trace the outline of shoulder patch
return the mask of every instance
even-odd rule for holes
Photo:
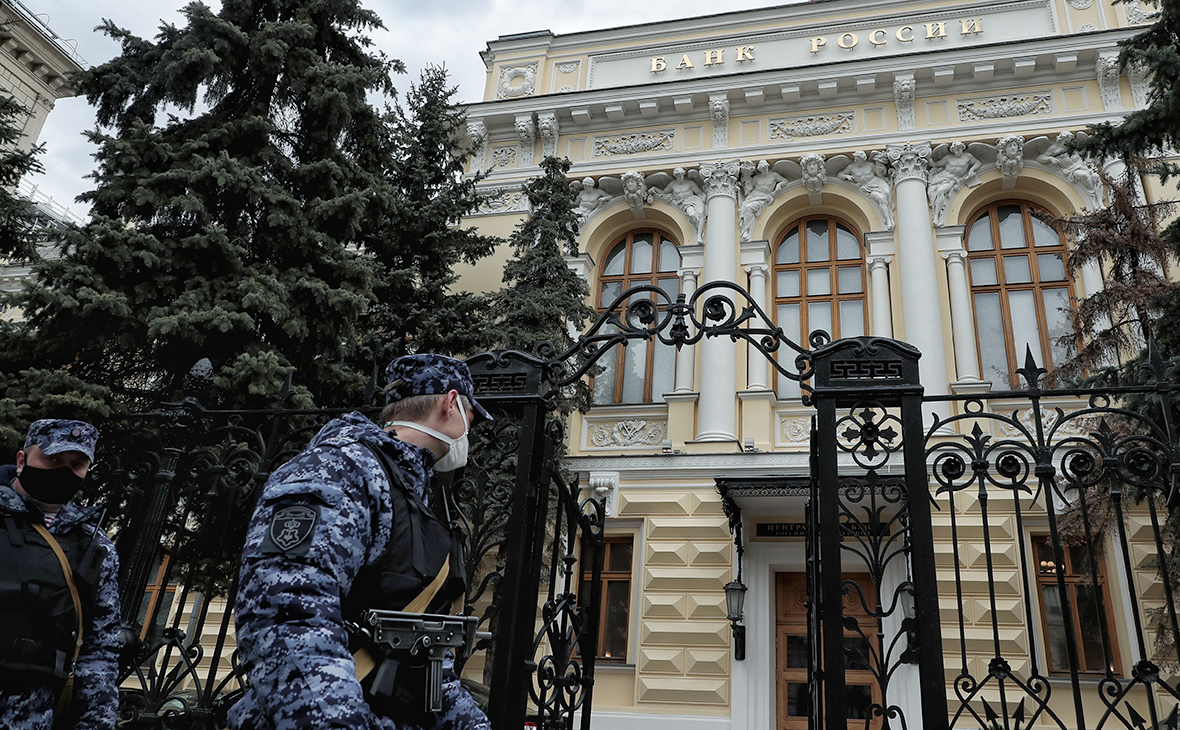
[[[310,547],[310,539],[319,520],[320,514],[319,505],[300,505],[276,506],[269,524],[261,548],[261,553],[269,554],[305,555]]]

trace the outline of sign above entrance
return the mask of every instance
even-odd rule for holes
[[[1056,24],[1049,0],[1027,0],[907,17],[890,17],[842,23],[830,22],[787,31],[720,38],[709,41],[591,57],[589,88],[602,88],[703,77],[716,74],[808,66],[853,59],[865,59],[1029,39],[1057,34]]]

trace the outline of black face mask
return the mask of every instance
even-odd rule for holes
[[[26,463],[18,475],[20,484],[30,497],[39,502],[56,505],[68,502],[83,486],[84,478],[78,476],[69,466],[47,469],[34,467]]]

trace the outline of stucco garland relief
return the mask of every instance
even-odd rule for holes
[[[1051,90],[1023,94],[967,99],[960,99],[956,102],[959,121],[969,121],[1035,115],[1051,114],[1054,110]]]
[[[810,417],[791,417],[783,416],[779,421],[781,442],[785,444],[805,444],[809,442],[810,436]]]
[[[516,187],[500,187],[481,191],[481,197],[478,207],[470,214],[474,216],[485,215],[494,215],[525,211],[529,210],[529,200],[522,190]]]
[[[498,167],[507,167],[512,166],[516,163],[517,149],[516,145],[502,146],[493,148],[490,155],[492,164]]]
[[[575,72],[579,66],[579,62],[575,61],[574,62],[564,63],[558,65],[558,69],[561,73],[566,74],[570,74]]]
[[[1130,5],[1126,11],[1128,22],[1135,24],[1154,22],[1161,12],[1157,9],[1148,9],[1143,7],[1141,2],[1135,2]]]
[[[603,157],[635,154],[661,150],[669,151],[673,149],[675,134],[674,129],[636,133],[594,138],[594,157]]]
[[[843,111],[830,114],[813,115],[774,119],[769,120],[770,140],[788,140],[795,137],[809,137],[833,134],[849,134],[855,132],[855,111]]]
[[[1093,0],[1070,0],[1070,4],[1074,9],[1081,10],[1085,10],[1090,8],[1093,4]]]
[[[497,89],[497,98],[501,99],[510,98],[518,98],[535,94],[537,72],[539,64],[535,62],[531,64],[520,66],[509,66],[501,67]]]
[[[667,433],[667,421],[648,421],[644,419],[629,419],[611,423],[588,423],[589,442],[596,448],[650,446],[660,446]]]
[[[1087,23],[1078,27],[1077,32],[1081,33],[1086,32],[1091,32],[1099,30],[1097,26],[1091,23]]]
[[[1096,64],[1096,74],[1100,89],[1101,97],[1106,110],[1122,110],[1122,104],[1120,85],[1120,73],[1117,52],[1101,54]]]

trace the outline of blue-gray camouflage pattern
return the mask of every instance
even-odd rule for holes
[[[33,422],[29,428],[24,446],[37,445],[43,454],[52,455],[68,451],[79,451],[93,461],[98,434],[96,427],[83,421],[63,419],[42,419]]]
[[[82,648],[75,666],[72,714],[75,719],[72,730],[112,730],[115,726],[118,702],[117,687],[117,661],[120,645],[120,615],[118,581],[118,558],[111,541],[97,526],[98,508],[81,509],[71,501],[63,506],[48,528],[51,534],[63,535],[72,530],[98,531],[98,539],[106,551]],[[59,694],[52,686],[39,684],[20,688],[0,688],[0,728],[7,730],[49,730]],[[34,512],[39,520],[41,516],[33,502],[18,495],[10,486],[15,473],[15,466],[0,467],[0,506],[13,512]]]
[[[469,368],[463,361],[441,355],[427,353],[400,357],[391,361],[385,369],[386,383],[386,404],[412,396],[445,394],[452,389],[467,397],[475,412],[475,422],[482,420],[493,420],[489,413],[474,399],[474,387]]]
[[[328,423],[304,451],[274,472],[265,486],[247,533],[235,610],[237,642],[249,685],[244,697],[230,709],[229,718],[232,730],[318,730],[332,728],[375,730],[409,730],[416,726],[374,714],[362,695],[342,618],[341,604],[359,570],[382,556],[393,537],[390,486],[379,461],[365,444],[396,454],[416,491],[424,497],[434,459],[429,452],[391,437],[362,415],[354,412]],[[309,506],[319,513],[305,549],[283,552],[267,548],[267,534],[275,510],[292,506]],[[490,723],[452,672],[443,686],[443,712],[433,730],[490,730]]]

